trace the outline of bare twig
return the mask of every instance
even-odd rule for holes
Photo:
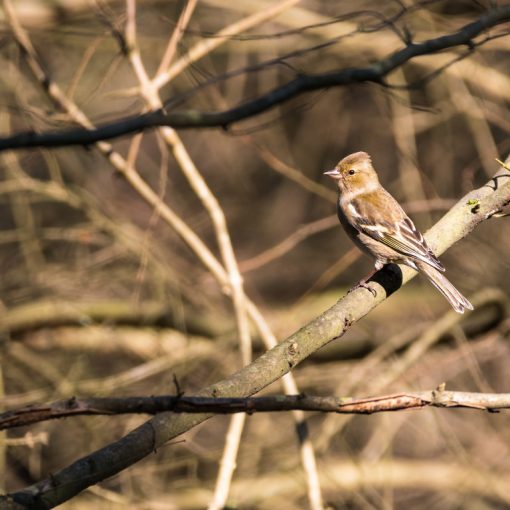
[[[281,160],[265,147],[259,144],[252,142],[262,160],[266,162],[273,169],[299,185],[304,189],[322,198],[334,203],[336,202],[336,192],[317,182],[312,180],[302,173]],[[249,142],[251,141],[249,137],[245,137]]]
[[[398,96],[390,100],[392,111],[392,125],[396,147],[400,155],[398,162],[400,177],[400,182],[404,196],[407,201],[422,200],[426,200],[426,195],[424,189],[421,175],[417,167],[418,155],[416,140],[416,133],[413,112],[411,108],[411,97],[409,91],[404,89],[396,92]],[[402,69],[398,69],[395,73],[401,81],[406,81],[406,76]],[[429,224],[430,220],[425,223]]]
[[[471,132],[473,140],[480,158],[480,162],[486,173],[486,175],[490,175],[492,162],[498,153],[497,145],[486,117],[484,110],[479,103],[480,101],[474,97],[466,84],[460,73],[454,71],[449,77],[448,82],[450,99],[455,106],[457,111],[463,113],[467,126]]]
[[[156,77],[165,72],[173,61],[179,42],[190,21],[192,15],[197,4],[197,0],[187,0],[187,1],[182,11],[176,26],[168,42],[166,49],[156,73]]]
[[[273,246],[250,258],[244,260],[239,263],[240,268],[243,273],[249,272],[257,269],[279,258],[287,253],[299,244],[311,236],[324,231],[334,228],[338,228],[338,219],[336,215],[331,215],[326,217],[304,224],[299,227],[287,237]],[[405,210],[410,213],[426,212],[431,211],[444,211],[453,206],[455,202],[453,199],[447,199],[435,198],[437,199],[419,200],[412,201],[403,204]],[[340,267],[344,268],[343,263]]]
[[[254,13],[224,28],[217,33],[214,38],[204,39],[191,48],[183,57],[178,60],[169,68],[158,73],[153,82],[157,90],[161,88],[178,75],[186,68],[206,55],[237,34],[242,33],[256,26],[277,16],[299,2],[299,0],[282,0],[279,2],[275,3],[267,8]]]
[[[73,398],[54,402],[43,406],[33,406],[5,412],[0,415],[0,430],[28,425],[52,419],[84,415],[153,414],[170,411],[177,413],[205,413],[224,414],[266,412],[279,412],[295,410],[347,414],[369,414],[387,411],[397,411],[427,407],[450,408],[465,408],[490,411],[510,409],[510,393],[477,393],[457,391],[449,391],[439,388],[431,391],[405,392],[368,398],[336,397],[325,397],[302,395],[284,395],[244,398],[212,398],[188,396],[165,396],[110,398]]]
[[[225,439],[225,443],[216,480],[214,492],[208,506],[208,510],[220,510],[226,507],[234,472],[237,466],[237,458],[247,414],[243,413],[239,413],[231,418]]]
[[[49,442],[48,437],[48,432],[40,432],[35,435],[28,431],[23,437],[9,438],[6,439],[6,446],[24,446],[29,448],[33,448],[39,444],[48,445]]]
[[[329,229],[334,227],[338,227],[338,219],[336,215],[332,215],[303,225],[297,229],[291,234],[279,243],[249,259],[240,262],[240,267],[243,272],[247,272],[255,270],[282,256],[286,253],[294,248],[298,244],[312,235]]]

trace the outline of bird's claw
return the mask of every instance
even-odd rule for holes
[[[353,291],[358,289],[359,288],[363,288],[367,290],[375,297],[377,296],[377,291],[373,288],[369,286],[366,282],[367,281],[360,281],[356,286],[351,289],[350,289],[348,293],[350,293]]]

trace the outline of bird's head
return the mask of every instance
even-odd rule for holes
[[[340,161],[333,170],[323,172],[337,182],[337,185],[341,193],[374,188],[379,184],[378,177],[372,165],[370,156],[365,152],[357,152],[347,156]]]

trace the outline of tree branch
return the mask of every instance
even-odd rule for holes
[[[311,354],[331,341],[340,338],[354,322],[358,321],[405,283],[415,276],[416,272],[406,267],[392,264],[384,267],[369,280],[370,287],[377,292],[375,296],[364,288],[356,288],[311,322],[248,365],[226,379],[203,389],[197,396],[210,397],[244,397],[251,396],[281,377]],[[158,414],[122,438],[82,458],[43,481],[0,499],[0,506],[8,500],[32,508],[51,508],[69,499],[87,487],[117,473],[153,452],[165,443],[211,417],[212,413],[188,414],[175,415],[171,411]],[[456,242],[464,237],[478,225],[498,212],[510,199],[510,173],[502,168],[493,178],[482,187],[467,194],[437,223],[425,235],[428,244],[438,256]]]
[[[405,392],[381,396],[363,398],[341,397],[325,397],[302,395],[280,395],[261,397],[218,398],[187,396],[122,397],[116,398],[71,398],[40,406],[29,406],[0,414],[0,430],[24,426],[52,419],[88,415],[149,414],[155,414],[167,411],[196,414],[201,413],[226,414],[265,412],[277,412],[297,410],[346,414],[370,414],[379,412],[421,408],[425,407],[456,408],[467,408],[491,411],[510,408],[510,393],[481,393],[449,391],[439,388],[434,390],[415,392]]]
[[[73,145],[89,145],[96,142],[130,134],[158,126],[170,126],[174,128],[205,128],[220,127],[225,128],[234,123],[264,112],[303,93],[335,86],[343,86],[355,83],[370,82],[382,84],[385,77],[392,71],[419,56],[437,53],[449,48],[463,46],[473,47],[473,39],[490,28],[510,21],[510,6],[503,6],[489,11],[475,21],[464,26],[457,32],[417,43],[411,43],[370,66],[359,68],[349,68],[316,75],[300,75],[294,79],[254,99],[227,110],[216,112],[205,112],[194,110],[180,111],[170,111],[169,107],[129,117],[110,123],[101,125],[94,129],[74,129],[66,131],[41,133],[25,132],[12,136],[0,138],[0,150],[36,147],[57,147]]]

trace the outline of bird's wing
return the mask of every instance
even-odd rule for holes
[[[441,263],[428,246],[422,235],[416,228],[414,224],[394,198],[383,189],[378,191],[361,195],[353,199],[349,205],[355,224],[353,225],[357,230],[382,243],[405,256],[418,259],[441,271],[445,270]]]

